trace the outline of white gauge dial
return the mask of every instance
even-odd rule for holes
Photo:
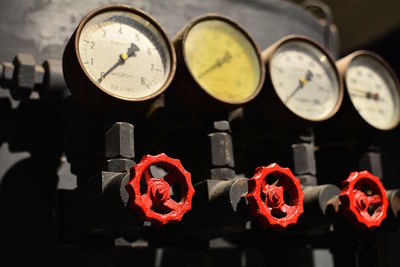
[[[305,119],[313,121],[320,121],[328,118],[332,116],[340,100],[340,85],[337,72],[335,66],[324,51],[310,42],[296,38],[282,43],[274,52],[270,60],[270,74],[273,86],[277,94],[283,103],[295,114]]]
[[[397,125],[399,118],[399,94],[396,82],[389,71],[380,60],[368,54],[362,54],[355,57],[350,63],[345,76],[345,82],[348,93],[353,104],[363,119],[371,125],[378,129],[385,130],[390,129]]]
[[[99,14],[91,18],[84,26],[78,38],[78,51],[81,64],[94,83],[105,92],[115,97],[127,100],[133,100],[145,98],[157,92],[166,82],[169,76],[171,67],[171,57],[167,42],[155,26],[144,18],[137,14],[124,10],[119,11],[107,11]]]

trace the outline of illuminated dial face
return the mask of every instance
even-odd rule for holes
[[[376,128],[384,130],[392,128],[398,124],[399,116],[399,95],[397,86],[394,79],[386,67],[379,60],[372,56],[364,54],[355,57],[351,62],[346,72],[345,79],[346,87],[351,100],[354,106],[365,121]]]
[[[184,44],[184,53],[187,65],[198,84],[210,95],[222,101],[230,103],[243,103],[252,98],[255,94],[259,87],[261,78],[261,72],[260,57],[254,45],[244,33],[232,24],[222,20],[211,18],[208,20],[203,20],[197,23],[191,28],[186,37]]]
[[[294,39],[285,42],[274,52],[270,61],[270,74],[273,86],[277,94],[283,103],[295,114],[305,119],[313,121],[320,121],[328,118],[332,116],[340,99],[340,87],[335,65],[321,49],[311,43],[302,40]]]
[[[153,24],[142,17],[128,11],[109,11],[97,15],[89,20],[82,29],[78,42],[78,48],[80,61],[87,73],[95,84],[104,91],[111,95],[121,99],[130,100],[135,100],[147,97],[158,91],[166,82],[169,76],[171,67],[171,56],[167,42],[162,35]]]

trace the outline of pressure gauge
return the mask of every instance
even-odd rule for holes
[[[285,113],[292,117],[301,118],[301,121],[311,121],[315,122],[325,120],[334,115],[339,108],[343,97],[343,90],[335,64],[325,49],[313,41],[305,37],[297,36],[290,36],[280,40],[265,50],[263,52],[263,58],[266,63],[270,82],[266,84],[263,89],[263,95],[267,97],[261,97],[257,104],[264,110],[261,112],[272,113],[265,115],[271,117],[271,114],[275,117],[282,115],[277,113]],[[271,110],[273,105],[275,110]]]
[[[185,68],[185,75],[191,76],[192,86],[185,86],[186,92],[180,91],[182,95],[194,94],[200,96],[195,98],[196,102],[202,99],[210,98],[214,99],[217,105],[227,105],[233,106],[243,104],[254,98],[259,92],[264,80],[265,69],[262,63],[261,55],[255,43],[245,30],[236,23],[229,19],[218,15],[206,15],[195,19],[184,28],[177,36],[174,40],[179,57]],[[186,78],[185,82],[190,82]],[[190,95],[186,99],[190,99]]]
[[[327,119],[334,115],[340,106],[343,96],[343,90],[339,75],[334,62],[324,48],[308,38],[297,36],[291,36],[279,41],[263,52],[264,59],[267,64],[272,88],[284,106],[296,115],[308,121],[322,121]],[[264,88],[264,90],[271,90],[271,88]]]
[[[80,23],[72,37],[64,53],[63,63],[64,73],[67,84],[73,95],[88,104],[101,100],[103,105],[112,102],[123,103],[125,107],[134,107],[136,103],[152,99],[159,95],[165,90],[172,79],[175,71],[176,57],[172,46],[165,32],[155,20],[145,13],[127,5],[109,5],[97,9],[89,13]]]
[[[362,118],[370,125],[381,130],[388,130],[394,128],[399,124],[400,116],[399,84],[396,76],[388,64],[380,57],[373,53],[365,51],[357,51],[338,61],[338,68],[343,74],[345,87],[352,104]]]

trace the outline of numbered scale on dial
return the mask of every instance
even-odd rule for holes
[[[283,105],[293,113],[303,119],[310,121],[322,121],[327,119],[334,115],[340,106],[342,100],[343,92],[337,69],[334,62],[324,48],[323,48],[315,42],[305,37],[293,36],[279,41],[263,52],[263,57],[267,64],[272,88],[265,88],[262,90],[274,90]]]
[[[236,23],[228,18],[217,15],[205,15],[195,19],[186,26],[174,39],[176,49],[179,54],[178,58],[183,59],[179,63],[179,68],[184,68],[180,77],[183,81],[179,87],[185,89],[179,91],[180,98],[190,100],[192,98],[196,104],[201,103],[211,103],[215,106],[234,106],[246,103],[255,97],[259,92],[264,80],[265,69],[262,63],[261,55],[255,43],[245,30]],[[181,86],[184,82],[186,86]],[[189,80],[187,76],[191,77]]]
[[[337,63],[339,70],[343,73],[345,88],[353,106],[364,121],[370,125],[380,130],[391,130],[399,124],[400,116],[399,84],[396,76],[388,64],[376,54],[366,51],[357,51],[338,61]]]
[[[125,5],[108,5],[95,10],[88,14],[80,23],[69,43],[64,53],[63,65],[65,78],[71,92],[85,104],[91,103],[101,105],[95,101],[100,101],[104,106],[113,102],[118,103],[130,103],[130,105],[121,106],[117,108],[134,107],[131,102],[142,102],[153,98],[159,95],[166,89],[174,74],[176,61],[175,52],[165,32],[157,22],[148,15],[132,7]]]

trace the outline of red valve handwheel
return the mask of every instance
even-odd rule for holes
[[[283,168],[274,163],[266,167],[257,167],[255,174],[248,182],[248,193],[246,197],[249,203],[250,209],[250,214],[256,218],[263,227],[270,227],[276,230],[280,230],[290,225],[296,224],[299,217],[303,212],[303,205],[304,195],[299,181],[288,168]],[[271,177],[274,181],[269,181]]]
[[[378,177],[377,177],[366,171],[360,172],[352,172],[346,180],[342,182],[342,189],[339,198],[341,202],[340,209],[351,221],[352,223],[361,228],[369,228],[378,227],[385,218],[388,206],[388,202],[386,198],[386,192]]]
[[[130,170],[131,179],[126,186],[129,196],[128,206],[137,212],[142,220],[151,222],[157,226],[160,227],[170,222],[175,223],[179,222],[184,214],[191,209],[191,203],[194,191],[191,181],[191,177],[190,173],[186,171],[179,160],[171,158],[163,153],[155,156],[147,155],[143,157],[141,161]],[[149,167],[153,165],[166,170],[168,174],[160,178],[153,178]],[[171,197],[171,187],[175,188],[175,184],[179,186],[179,196],[175,197]],[[175,199],[179,197],[179,200]]]

